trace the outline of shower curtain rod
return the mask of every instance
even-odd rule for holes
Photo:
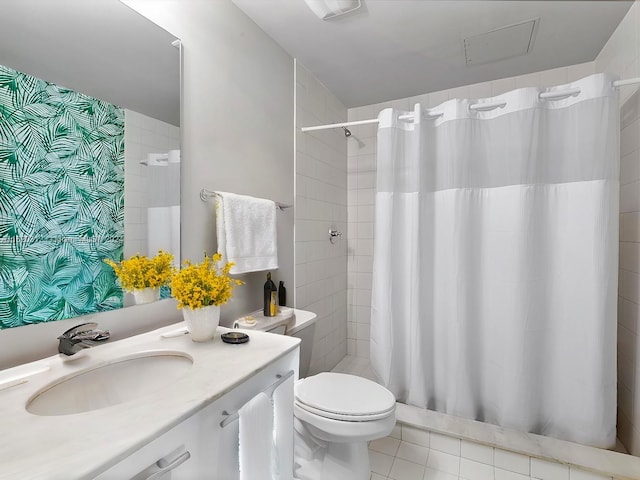
[[[362,120],[349,122],[345,122],[316,126],[306,127],[302,127],[300,131],[305,132],[329,129],[369,124],[379,123],[379,119],[374,119]],[[560,99],[571,96],[577,95],[581,92],[579,88],[572,89],[544,92],[540,94],[540,99]],[[503,101],[497,102],[478,103],[468,106],[472,110],[486,111],[504,107],[507,103]],[[612,84],[614,88],[636,84],[640,84],[640,77],[623,80],[615,81]],[[434,119],[442,116],[442,113],[429,112],[427,111],[425,115],[426,118]],[[414,114],[406,114],[398,117],[399,120],[414,120]]]

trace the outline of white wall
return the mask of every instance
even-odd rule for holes
[[[346,355],[347,291],[347,172],[346,167],[347,141],[341,129],[302,133],[299,127],[335,123],[346,121],[347,111],[340,101],[303,66],[297,61],[296,70],[296,210],[295,242],[296,307],[315,312],[317,316],[311,362],[309,374],[330,370]],[[343,233],[343,238],[334,244],[329,243],[328,231],[332,224]]]
[[[297,191],[294,208],[278,213],[279,271],[274,274],[274,281],[284,280],[288,288],[288,304],[312,311],[318,315],[310,371],[314,373],[332,368],[346,353],[346,241],[347,219],[346,141],[340,130],[307,135],[297,131],[296,169],[294,174],[294,101],[298,126],[346,121],[346,108],[301,65],[297,68],[295,100],[293,59],[228,0],[166,0],[161,3],[144,0],[126,0],[135,8],[182,40],[184,59],[183,113],[182,228],[183,256],[194,258],[204,250],[215,251],[213,205],[203,205],[197,195],[200,188],[217,189],[268,198],[290,204],[294,204],[294,181]],[[261,307],[264,274],[254,274],[247,277],[248,285],[238,288],[230,306],[222,308],[223,322]],[[333,223],[346,234],[343,242],[333,246],[328,243],[328,228]],[[296,223],[295,239],[295,282],[294,277],[294,214]]]
[[[348,303],[348,354],[368,358],[369,354],[371,293],[373,255],[373,232],[376,173],[376,136],[377,128],[375,124],[352,127],[353,136],[349,140],[348,163]],[[392,107],[404,110],[412,110],[415,103],[420,102],[423,108],[434,107],[445,101],[455,98],[484,98],[498,95],[517,88],[552,86],[566,83],[594,73],[594,62],[587,63],[492,81],[372,105],[349,109],[349,121],[361,120],[375,118],[381,110]]]
[[[162,0],[126,0],[129,5],[182,40],[183,59],[181,207],[182,257],[199,262],[205,251],[210,254],[216,252],[214,202],[201,202],[198,191],[204,188],[262,197],[288,204],[294,204],[294,153],[293,148],[294,74],[293,59],[229,0]],[[231,302],[222,308],[221,319],[227,321],[262,307],[262,287],[266,279],[264,272],[243,276],[247,284],[237,289]],[[294,210],[278,211],[278,240],[279,270],[272,275],[275,281],[283,280],[290,286],[294,286],[293,233]]]
[[[621,114],[620,175],[621,188],[620,203],[620,246],[619,269],[618,325],[618,436],[629,452],[640,456],[640,92],[637,85],[620,87]],[[595,62],[596,71],[613,73],[623,79],[640,77],[640,3],[636,1],[598,56]]]

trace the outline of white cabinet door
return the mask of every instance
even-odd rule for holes
[[[298,378],[298,350],[296,349],[272,364],[214,402],[99,475],[94,479],[103,480],[239,480],[238,455],[238,421],[233,421],[222,427],[220,422],[227,417],[224,413],[233,414],[249,400],[275,382],[278,375],[286,375],[291,369]]]
[[[198,473],[202,471],[198,450],[193,447],[198,445],[193,433],[197,431],[196,415],[183,422],[147,445],[101,474],[96,479],[102,480],[167,480],[194,479],[198,478]]]

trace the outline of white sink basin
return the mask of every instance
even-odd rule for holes
[[[111,362],[77,372],[70,376],[59,378],[38,391],[27,403],[26,410],[33,414],[47,416],[67,415],[95,410],[119,404],[153,392],[181,378],[193,366],[193,359],[185,353],[172,351],[148,351],[121,357]]]

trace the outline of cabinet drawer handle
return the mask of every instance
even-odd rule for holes
[[[162,468],[148,476],[146,480],[154,480],[160,477],[164,474],[176,468],[185,462],[189,459],[191,455],[189,451],[186,451],[170,463],[166,464],[166,460],[162,459],[158,460],[157,465]]]

